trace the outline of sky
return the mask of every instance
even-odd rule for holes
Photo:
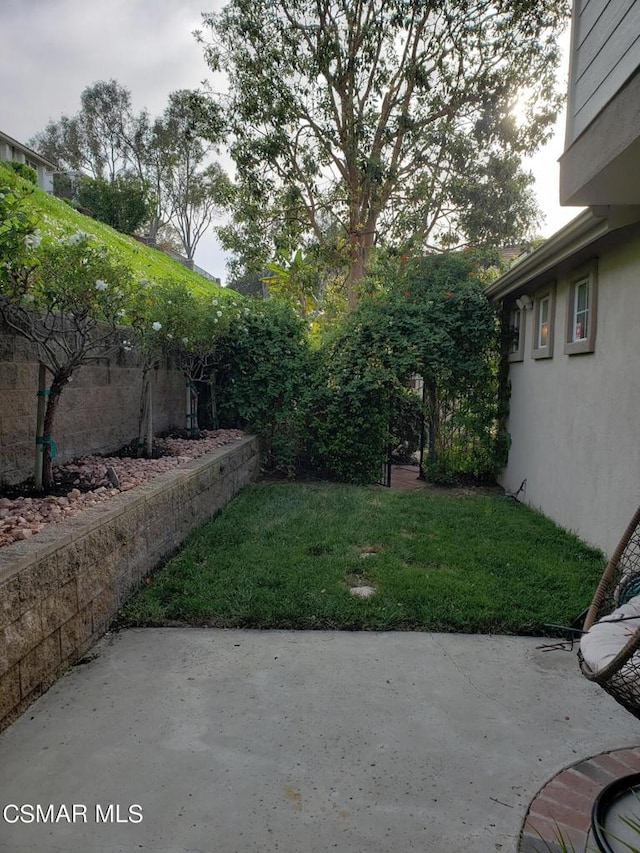
[[[81,91],[92,83],[113,78],[131,91],[134,110],[147,109],[152,116],[160,114],[166,105],[169,93],[180,88],[198,88],[204,80],[211,81],[211,74],[192,32],[201,26],[201,13],[220,10],[225,0],[0,0],[0,129],[23,143],[62,114],[72,115],[79,109]],[[541,230],[542,236],[550,236],[578,213],[579,208],[560,208],[558,201],[558,159],[563,151],[564,119],[560,116],[552,140],[524,165],[535,174],[537,199],[547,220]],[[212,233],[204,237],[196,252],[196,263],[224,281],[226,256]],[[562,86],[566,91],[567,61],[565,49],[565,60],[559,72]]]

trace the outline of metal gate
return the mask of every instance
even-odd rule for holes
[[[383,462],[381,466],[381,472],[380,477],[376,484],[386,487],[391,487],[391,461],[389,457],[388,459]]]
[[[381,464],[380,476],[376,483],[377,485],[381,485],[385,487],[391,487],[392,461],[392,447],[388,446],[386,449],[386,457]]]

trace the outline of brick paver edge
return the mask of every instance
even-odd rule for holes
[[[559,834],[572,845],[576,853],[584,853],[589,836],[591,811],[596,796],[602,789],[615,780],[640,771],[640,747],[610,750],[576,762],[559,771],[539,789],[531,801],[523,822],[518,845],[518,853],[532,853],[539,850],[561,850],[557,843]]]

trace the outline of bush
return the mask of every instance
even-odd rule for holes
[[[367,298],[334,329],[319,349],[311,350],[307,326],[289,306],[275,299],[249,300],[231,296],[205,303],[173,285],[136,289],[142,309],[129,308],[129,318],[138,332],[137,313],[155,347],[160,329],[167,349],[175,349],[182,368],[201,393],[200,412],[203,423],[248,429],[261,436],[265,469],[292,476],[299,472],[350,483],[374,483],[390,450],[407,460],[419,446],[424,415],[428,438],[425,470],[430,477],[444,483],[459,477],[488,477],[498,467],[498,390],[495,318],[468,257],[445,257],[422,262],[416,270],[392,269],[385,293]],[[412,374],[422,375],[426,386],[426,413],[420,398],[406,388]],[[149,351],[150,365],[158,355],[155,349]]]
[[[403,391],[401,378],[406,371],[398,366],[388,324],[389,318],[379,305],[364,305],[346,317],[317,355],[310,402],[306,414],[306,455],[311,466],[321,476],[345,482],[364,483],[375,481],[388,451],[392,415],[396,402]]]
[[[53,482],[52,461],[56,448],[52,436],[60,397],[73,374],[81,367],[117,351],[119,347],[119,325],[132,289],[132,271],[111,256],[105,247],[97,244],[90,236],[80,231],[68,238],[41,240],[28,211],[23,205],[25,198],[0,186],[0,303],[0,314],[10,329],[37,346],[39,360],[51,374],[40,441],[42,448],[42,477],[40,482],[40,465],[36,464],[36,488],[50,488]]]
[[[21,299],[29,286],[31,277],[38,264],[34,250],[41,240],[38,229],[39,221],[26,203],[33,190],[18,179],[15,173],[7,171],[0,179],[0,309],[4,306],[5,301],[11,299]]]
[[[363,484],[374,482],[380,473],[380,466],[386,457],[389,434],[389,422],[391,411],[389,396],[381,385],[374,381],[349,381],[337,387],[333,386],[330,375],[323,366],[320,373],[324,375],[314,390],[313,401],[306,414],[306,461],[312,472],[322,477],[349,483]]]
[[[66,173],[56,172],[53,178],[53,192],[54,196],[68,202],[76,198],[78,185],[78,179]]]
[[[146,184],[134,176],[121,175],[110,181],[81,178],[78,191],[79,210],[88,209],[94,218],[109,225],[124,234],[134,234],[148,219],[151,212],[150,192]]]
[[[10,161],[2,161],[11,169],[22,178],[28,182],[36,186],[38,185],[37,171],[25,163]]]
[[[325,476],[348,482],[370,482],[376,479],[389,448],[400,445],[409,456],[419,445],[422,410],[421,402],[406,390],[411,375],[422,375],[427,389],[426,431],[428,454],[427,471],[442,482],[460,475],[486,477],[495,472],[501,458],[497,442],[498,392],[498,339],[496,317],[485,296],[479,260],[471,252],[424,257],[409,263],[388,263],[370,283],[369,295],[344,321],[321,352],[317,382],[307,414],[308,456],[312,465]]]
[[[78,212],[93,219],[93,212],[89,209],[84,207],[78,202],[72,199],[68,198],[62,198],[61,200],[66,204]]]
[[[412,461],[416,452],[420,447],[421,431],[423,417],[423,411],[422,400],[415,392],[408,389],[401,389],[394,401],[391,424],[391,439],[390,446],[392,458],[398,463],[406,463]]]
[[[265,468],[292,476],[295,472],[299,458],[302,417],[308,392],[311,357],[305,334],[305,325],[289,307],[274,300],[260,301],[245,302],[246,307],[240,312],[238,321],[229,328],[226,340],[219,344],[217,388],[220,421],[223,425],[250,429],[261,437]]]

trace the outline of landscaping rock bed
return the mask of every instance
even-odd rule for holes
[[[154,440],[154,447],[166,455],[151,459],[112,456],[108,457],[94,456],[81,457],[55,469],[56,480],[70,487],[66,493],[46,496],[16,495],[13,488],[8,496],[0,497],[0,547],[31,538],[49,524],[67,520],[86,509],[97,505],[124,491],[129,490],[163,473],[221,447],[237,441],[245,435],[239,430],[202,431],[198,440],[171,437]],[[113,474],[120,488],[113,486]],[[106,474],[110,468],[112,473],[111,481]]]

